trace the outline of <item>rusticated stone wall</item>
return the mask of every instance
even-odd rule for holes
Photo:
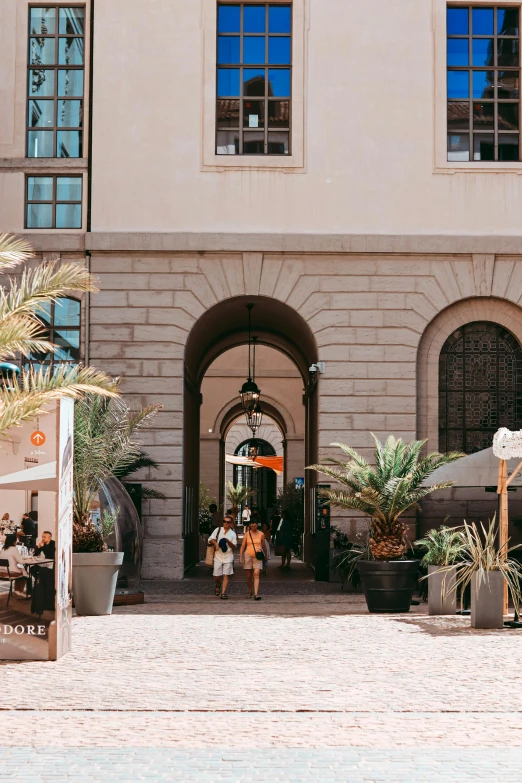
[[[274,297],[294,308],[310,326],[326,368],[319,380],[319,444],[322,455],[332,452],[329,443],[340,440],[370,454],[370,430],[382,438],[391,433],[408,439],[427,434],[433,439],[433,410],[430,432],[426,400],[437,398],[437,347],[442,339],[437,317],[451,330],[464,323],[484,317],[506,325],[522,340],[519,302],[522,295],[522,258],[488,255],[310,254],[242,253],[154,253],[143,251],[126,254],[92,252],[92,270],[100,280],[101,292],[90,299],[90,358],[93,363],[123,377],[123,389],[129,399],[141,404],[157,402],[164,406],[152,430],[144,435],[149,452],[160,462],[160,470],[142,477],[167,495],[167,501],[151,501],[147,507],[144,578],[178,578],[182,576],[182,455],[183,354],[191,327],[206,309],[230,297],[247,294]],[[358,519],[334,512],[334,521],[354,533]]]

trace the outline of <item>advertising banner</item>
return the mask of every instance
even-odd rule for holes
[[[34,422],[11,430],[0,454],[0,629],[0,660],[55,660],[69,650],[71,635],[71,581],[73,486],[73,432],[74,402],[66,399],[49,408],[48,413]]]

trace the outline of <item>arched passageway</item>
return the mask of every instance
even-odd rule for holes
[[[185,355],[184,400],[184,488],[183,509],[184,515],[185,569],[199,560],[198,511],[198,491],[200,476],[200,454],[199,449],[202,384],[206,371],[215,360],[228,350],[247,344],[248,337],[246,304],[254,304],[252,315],[252,334],[258,338],[258,345],[275,349],[291,359],[298,372],[300,392],[304,409],[304,458],[302,467],[306,482],[305,499],[315,477],[304,466],[316,460],[317,450],[317,423],[316,374],[308,369],[318,360],[316,343],[312,333],[305,321],[295,310],[280,301],[266,297],[243,296],[226,300],[209,309],[195,324],[188,338]],[[288,418],[284,412],[285,400],[262,401],[264,409],[287,436]],[[237,403],[226,406],[216,423],[222,434],[227,432],[241,412],[238,394]],[[310,561],[312,555],[311,539],[307,532],[310,528],[310,512],[306,503],[304,557]],[[224,437],[220,437],[220,448],[224,450]],[[224,474],[219,479],[220,486],[224,484]]]

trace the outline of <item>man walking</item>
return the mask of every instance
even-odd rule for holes
[[[223,525],[215,529],[209,538],[208,544],[214,544],[215,550],[214,563],[215,595],[225,600],[228,600],[227,590],[229,582],[229,578],[233,575],[234,555],[234,551],[237,545],[237,537],[232,526],[233,520],[231,516],[226,515],[223,520]]]

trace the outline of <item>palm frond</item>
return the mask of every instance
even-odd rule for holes
[[[142,448],[136,437],[140,430],[151,422],[161,406],[153,405],[133,412],[121,398],[106,400],[92,394],[77,402],[75,409],[74,490],[74,508],[75,518],[80,521],[86,517],[92,501],[107,478],[116,473],[122,474],[142,455]]]
[[[8,387],[0,385],[0,436],[4,435],[9,428],[23,424],[46,412],[46,406],[63,397],[79,398],[88,393],[92,393],[107,397],[116,397],[119,392],[112,379],[102,372],[90,367],[74,366],[62,366],[54,371],[49,368],[38,371],[32,370],[24,371],[19,378],[13,376]]]
[[[17,266],[34,256],[33,248],[27,240],[19,238],[7,233],[0,234],[0,272]]]
[[[42,324],[35,319],[17,315],[6,319],[0,323],[0,360],[4,361],[10,358],[14,358],[19,354],[27,356],[31,353],[51,353],[55,351],[55,346],[47,340],[43,339],[45,334]]]

